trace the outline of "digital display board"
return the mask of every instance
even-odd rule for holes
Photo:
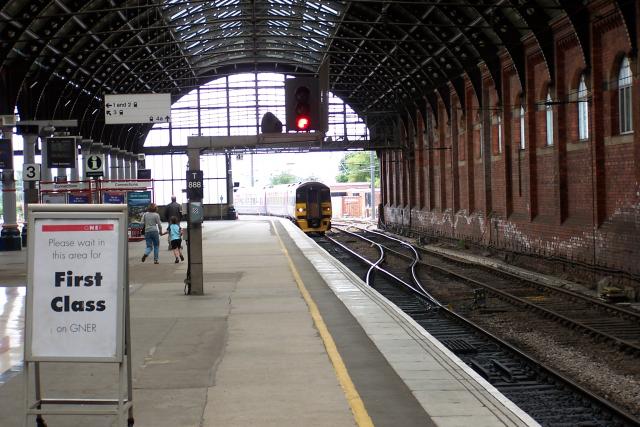
[[[9,139],[0,139],[0,169],[13,169],[13,156],[11,140]]]
[[[149,169],[141,169],[137,170],[137,179],[151,179],[151,170]]]
[[[75,137],[53,137],[51,138],[47,138],[47,168],[77,168],[77,141]]]

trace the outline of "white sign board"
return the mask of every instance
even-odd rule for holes
[[[152,181],[148,180],[124,180],[120,181],[105,181],[101,183],[101,190],[121,190],[125,189],[130,190],[143,190],[152,187]]]
[[[83,181],[61,182],[40,182],[40,191],[69,191],[73,190],[75,191],[86,190],[90,190],[89,184]]]
[[[41,173],[41,165],[33,163],[23,163],[23,172],[22,176],[24,181],[39,181]]]
[[[29,213],[30,226],[29,259],[25,354],[28,361],[49,360],[77,361],[89,359],[99,361],[113,361],[122,359],[123,298],[125,282],[125,267],[126,207],[114,204],[114,213],[100,206],[73,207],[72,211],[59,205],[49,206],[51,211],[47,213],[45,205]]]
[[[164,123],[170,121],[171,101],[170,94],[123,94],[119,95],[105,95],[104,108],[105,106],[105,124],[153,123]]]

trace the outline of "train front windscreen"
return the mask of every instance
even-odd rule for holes
[[[313,227],[317,227],[320,225],[322,218],[322,203],[330,202],[330,192],[328,188],[324,187],[306,187],[303,191],[299,191],[297,195],[297,203],[306,203],[306,218],[309,223],[309,226]]]

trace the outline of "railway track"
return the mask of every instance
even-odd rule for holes
[[[365,237],[350,234],[337,241],[328,236],[319,241],[321,245],[411,316],[446,346],[543,425],[638,425],[639,421],[629,412],[619,408],[561,375],[553,369],[544,368],[538,362],[464,318],[461,313],[450,311],[434,298],[431,287],[421,284],[419,271],[424,269],[415,248],[403,242],[398,241],[382,244],[375,241],[386,239],[382,236],[375,237],[369,234]],[[404,260],[404,264],[389,259],[393,257]],[[362,238],[367,239],[365,244],[354,244]],[[348,246],[358,246],[354,252]]]
[[[439,253],[418,249],[422,259],[416,265],[427,274],[434,273],[455,278],[468,286],[449,290],[448,295],[440,294],[447,301],[441,301],[463,312],[469,312],[471,308],[491,307],[493,311],[497,310],[524,309],[531,311],[547,319],[553,319],[564,327],[585,333],[593,339],[611,344],[628,354],[640,357],[640,313],[616,306],[576,292],[531,281],[507,272],[489,267],[466,263],[458,259]],[[360,228],[355,228],[370,240],[385,245],[397,256],[410,260],[412,256],[407,249],[402,248],[403,244],[382,233]],[[484,303],[477,301],[486,298]]]

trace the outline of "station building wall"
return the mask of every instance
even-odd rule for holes
[[[613,3],[604,1],[591,6],[590,44],[586,53],[567,18],[554,22],[552,70],[533,35],[525,39],[524,75],[520,76],[506,51],[502,55],[499,89],[485,66],[480,65],[481,87],[476,89],[468,77],[464,77],[462,103],[458,91],[461,85],[451,85],[449,93],[438,91],[433,102],[417,109],[414,118],[405,118],[399,133],[404,150],[380,152],[385,223],[389,226],[417,234],[440,236],[500,249],[508,253],[530,255],[599,268],[598,278],[609,275],[627,284],[640,279],[640,78],[640,70],[629,37],[640,33],[637,28],[630,32]],[[620,132],[620,103],[618,75],[624,57],[630,61],[632,75],[632,132]],[[586,82],[588,106],[588,137],[581,140],[578,123],[581,77]],[[552,114],[553,138],[547,139],[547,114]],[[640,299],[640,290],[633,288],[630,293]]]

